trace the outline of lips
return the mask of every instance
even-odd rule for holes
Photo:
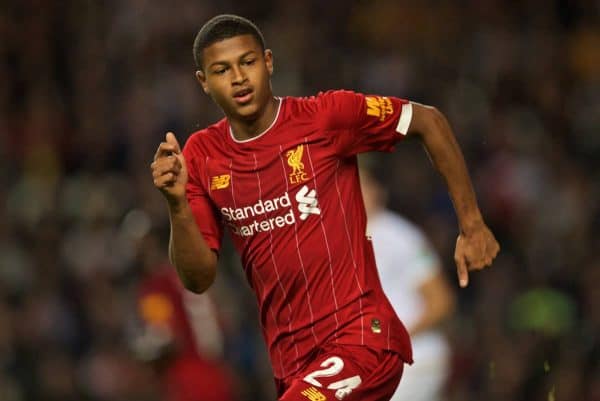
[[[253,94],[253,90],[250,88],[244,88],[236,91],[233,95],[234,98],[237,103],[242,104],[248,103],[252,98]]]

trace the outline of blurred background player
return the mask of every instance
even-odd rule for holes
[[[421,230],[402,216],[386,208],[386,191],[378,179],[375,167],[367,158],[361,160],[360,181],[368,220],[367,231],[372,238],[376,261],[383,288],[392,305],[409,332],[413,348],[414,364],[406,368],[392,401],[441,401],[444,384],[448,376],[450,352],[449,345],[438,327],[441,322],[452,314],[455,304],[455,296],[440,268],[441,264],[438,256]]]
[[[163,392],[161,400],[168,401],[232,401],[236,399],[233,391],[234,377],[222,361],[224,338],[217,310],[210,293],[200,295],[189,292],[183,288],[175,270],[158,251],[162,249],[156,236],[150,234],[145,239],[141,249],[141,261],[145,271],[138,292],[138,311],[142,321],[142,334],[135,339],[134,349],[138,357],[150,363],[158,376]]]

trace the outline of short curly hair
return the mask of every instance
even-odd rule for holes
[[[255,24],[249,20],[240,16],[229,14],[223,14],[214,17],[204,24],[197,34],[194,41],[193,48],[193,54],[195,62],[198,68],[202,69],[203,65],[203,61],[202,54],[204,49],[214,43],[219,41],[237,36],[249,34],[255,37],[264,52],[265,46],[264,38],[261,32]]]

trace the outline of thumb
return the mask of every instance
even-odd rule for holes
[[[175,136],[172,132],[168,132],[165,138],[167,143],[174,145],[175,149],[175,153],[179,154],[181,153],[181,149],[179,144]]]
[[[468,270],[465,258],[463,255],[456,260],[457,267],[457,271],[460,287],[464,288],[467,287],[469,279],[468,276]]]

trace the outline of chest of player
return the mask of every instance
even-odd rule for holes
[[[335,191],[335,187],[328,184],[334,177],[337,160],[328,146],[317,139],[312,141],[306,138],[264,148],[250,149],[231,157],[209,158],[206,162],[207,183],[210,197],[224,220],[235,232],[250,227],[251,234],[262,231],[267,231],[291,225],[322,213],[322,201],[329,191]]]

